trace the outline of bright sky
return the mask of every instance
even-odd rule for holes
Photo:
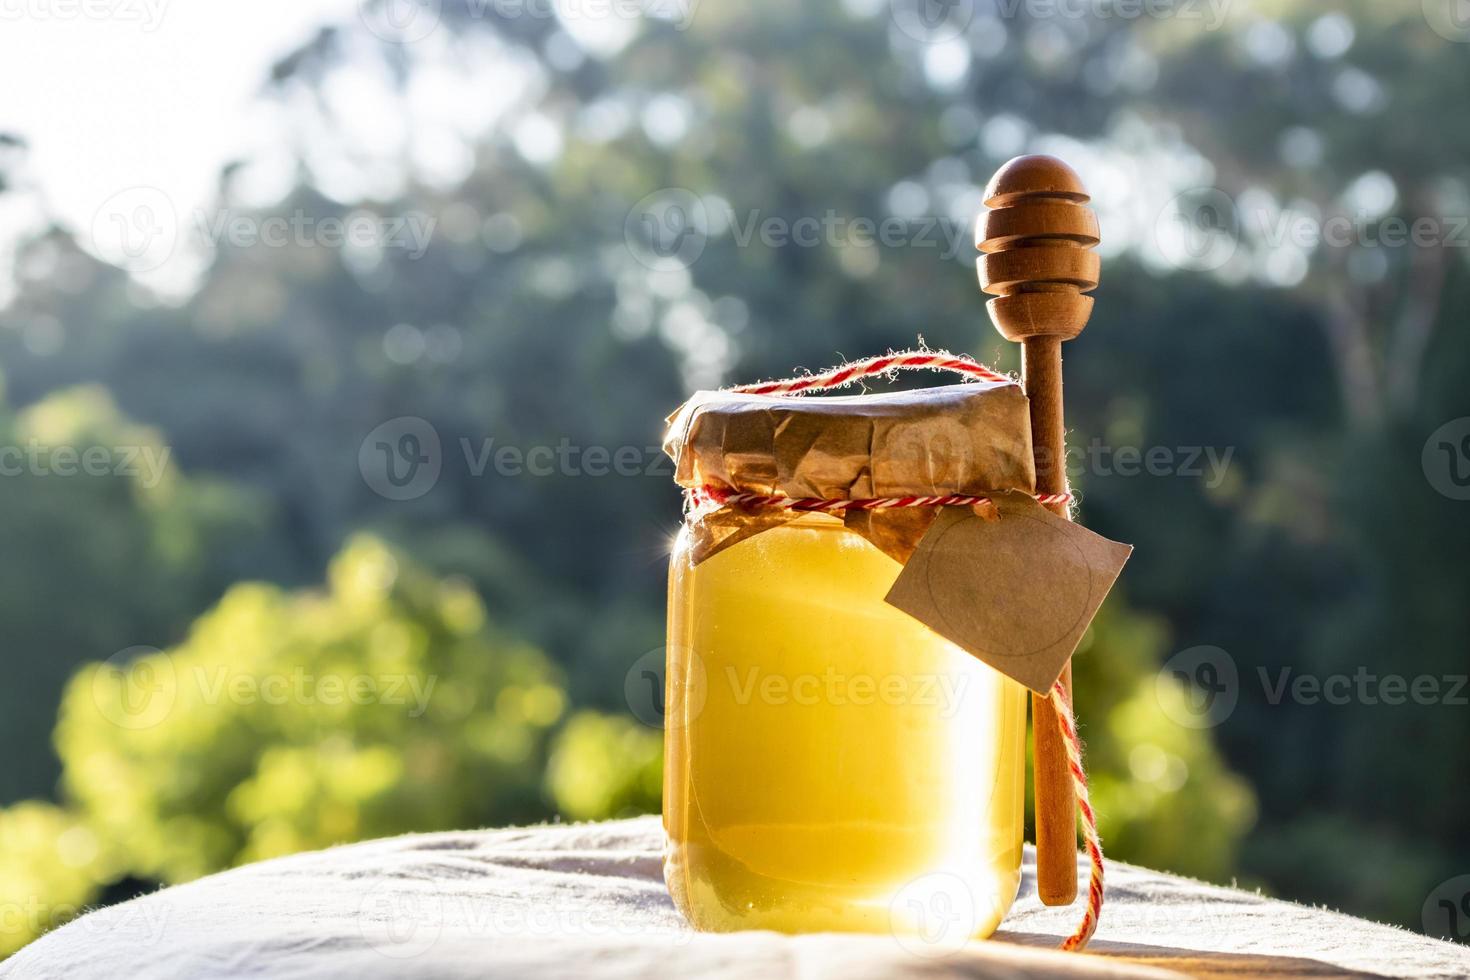
[[[30,175],[37,180],[52,211],[83,232],[110,198],[138,184],[162,190],[181,214],[209,199],[220,165],[265,139],[263,113],[248,111],[273,61],[313,34],[320,24],[357,17],[357,0],[0,0],[0,132],[16,132],[30,143]]]
[[[38,184],[46,212],[70,227],[83,245],[165,293],[185,295],[208,258],[182,242],[190,218],[213,200],[220,167],[229,160],[269,157],[281,138],[281,114],[257,98],[272,64],[329,23],[358,24],[368,0],[0,0],[0,132],[15,132],[30,143],[28,176]],[[409,87],[404,111],[384,112],[385,80],[360,67],[338,73],[321,91],[350,145],[360,154],[390,156],[400,147],[412,156],[419,179],[452,185],[474,162],[468,145],[534,84],[534,72],[501,48],[472,59],[471,78],[433,66],[435,18],[422,16],[437,0],[395,0],[387,5],[428,65]],[[1110,250],[1160,237],[1151,220],[1165,205],[1136,199],[1141,192],[1170,197],[1174,188],[1209,186],[1213,174],[1200,156],[1171,146],[1148,171],[1169,178],[1142,186],[1132,179],[1138,161],[1118,147],[1046,144],[1011,116],[985,120],[987,149],[1058,151],[1078,165],[1100,204]],[[579,17],[577,0],[552,0],[565,29],[588,51],[612,51],[626,42],[633,25],[613,18]],[[9,280],[10,246],[38,221],[35,201],[0,194],[0,279]],[[561,137],[544,118],[532,114],[513,133],[518,148],[534,162],[553,157]],[[390,194],[330,160],[311,160],[328,187],[347,198]],[[992,132],[1014,131],[1004,146],[989,147]],[[0,309],[8,302],[6,283],[0,281]],[[469,104],[460,95],[467,90],[481,93]],[[1141,214],[1147,227],[1128,227]],[[371,35],[384,25],[362,24]]]

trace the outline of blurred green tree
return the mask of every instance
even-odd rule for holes
[[[232,558],[255,550],[269,510],[258,493],[216,477],[180,475],[161,432],[122,417],[105,388],[95,385],[54,391],[18,412],[7,411],[0,385],[0,581],[0,623],[4,623],[4,655],[10,682],[0,690],[0,736],[9,748],[8,762],[0,770],[0,802],[53,793],[58,764],[48,739],[63,686],[76,665],[140,643],[167,642],[234,577]]]
[[[658,812],[662,790],[662,736],[625,716],[583,711],[572,716],[556,737],[546,772],[547,787],[560,813],[573,819],[594,820]]]
[[[1122,602],[1110,600],[1090,627],[1073,662],[1079,731],[1085,742],[1090,791],[1107,853],[1129,861],[1216,881],[1230,880],[1237,867],[1241,842],[1256,820],[1256,797],[1248,783],[1227,767],[1206,729],[1179,725],[1175,719],[1191,717],[1190,692],[1172,678],[1158,673],[1158,665],[1168,649],[1169,629],[1162,619],[1129,611]]]
[[[481,602],[464,582],[436,579],[370,537],[354,538],[331,564],[326,591],[289,593],[268,585],[236,585],[174,648],[83,668],[67,688],[56,733],[66,793],[97,834],[127,856],[124,870],[138,877],[176,882],[249,861],[337,843],[405,832],[532,820],[546,813],[541,784],[548,733],[566,710],[560,675],[537,649],[506,637],[487,622]]]
[[[40,934],[76,916],[94,899],[115,870],[96,835],[78,815],[40,801],[26,801],[0,811],[0,947],[0,960]]]

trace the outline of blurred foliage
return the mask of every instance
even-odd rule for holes
[[[1255,796],[1248,784],[1224,765],[1208,731],[1181,726],[1171,719],[1190,716],[1187,708],[1170,712],[1166,698],[1185,699],[1184,688],[1159,679],[1158,666],[1168,651],[1168,630],[1160,619],[1128,612],[1120,601],[1108,601],[1086,634],[1073,665],[1079,730],[1085,742],[1090,791],[1107,853],[1136,863],[1217,881],[1228,880],[1236,870],[1239,841],[1255,820]]]
[[[162,641],[181,630],[241,570],[233,562],[256,550],[251,538],[262,531],[264,508],[256,491],[206,475],[180,476],[159,431],[124,420],[103,388],[90,387],[59,390],[12,414],[0,399],[0,444],[19,451],[5,459],[6,475],[0,479],[0,623],[4,623],[4,652],[10,680],[0,708],[0,736],[11,751],[0,771],[0,802],[52,791],[58,767],[49,740],[61,687],[83,655],[108,655],[120,646]],[[91,475],[57,475],[81,471],[88,457],[97,460]]]
[[[79,670],[63,698],[56,738],[64,763],[66,793],[97,831],[127,854],[130,874],[176,883],[239,863],[402,831],[530,821],[544,812],[539,788],[548,732],[565,710],[559,674],[540,652],[493,630],[475,593],[462,582],[436,580],[371,538],[355,538],[331,564],[326,592],[293,594],[259,583],[234,586],[177,647]]]
[[[629,717],[579,711],[558,734],[547,768],[547,787],[560,812],[570,818],[588,820],[659,811],[662,788],[662,737]]]
[[[102,850],[97,834],[79,816],[44,802],[27,801],[0,811],[0,946],[0,958],[11,953],[37,935],[76,916],[97,894],[115,869]]]
[[[376,41],[355,24],[323,32],[278,66],[265,96],[280,108],[292,190],[272,205],[248,204],[249,160],[222,173],[216,209],[251,218],[434,215],[436,232],[421,257],[379,242],[345,248],[219,246],[190,296],[166,304],[54,227],[21,243],[14,301],[0,313],[0,445],[167,446],[164,477],[0,478],[0,621],[6,635],[0,721],[12,762],[0,771],[0,830],[37,843],[0,852],[0,900],[41,909],[4,935],[10,946],[119,877],[171,882],[247,860],[369,835],[565,816],[588,819],[656,808],[658,737],[626,717],[624,671],[663,642],[663,560],[679,501],[655,449],[663,416],[696,386],[781,374],[924,339],[1013,369],[1016,355],[984,322],[964,239],[987,175],[1013,152],[1060,152],[1095,176],[1108,256],[1093,323],[1068,349],[1068,411],[1086,522],[1138,550],[1076,663],[1079,711],[1110,854],[1225,881],[1235,875],[1290,896],[1417,926],[1422,896],[1467,863],[1466,713],[1450,706],[1312,705],[1270,699],[1257,671],[1465,673],[1470,521],[1425,481],[1419,453],[1435,427],[1470,412],[1470,332],[1453,328],[1470,310],[1464,249],[1349,246],[1292,252],[1251,226],[1237,229],[1230,260],[1213,272],[1172,269],[1151,250],[1161,192],[1211,185],[1272,215],[1352,212],[1376,188],[1376,220],[1466,214],[1470,134],[1450,124],[1470,63],[1412,12],[1357,1],[1330,13],[1302,0],[1238,11],[1216,32],[1170,19],[981,17],[955,42],[927,44],[897,28],[881,3],[702,5],[687,30],[650,20],[613,45],[580,45],[556,19],[468,16],[463,0],[444,0],[448,28],[418,46]],[[379,705],[268,705],[206,695],[220,668],[246,682],[302,670],[321,678],[396,673],[438,681],[422,716]],[[402,415],[429,421],[441,442],[443,470],[431,492],[403,502],[373,492],[358,457],[366,435]],[[1176,724],[1180,688],[1157,674],[1170,652],[1205,643],[1228,650],[1240,675],[1239,707],[1213,730]],[[644,256],[626,237],[647,196],[684,188],[707,201],[704,252],[688,267]],[[490,439],[495,447],[635,447],[648,467],[637,477],[475,471]],[[742,240],[742,222],[934,216],[929,243],[885,244],[856,233],[812,248]],[[1087,461],[1094,445],[1231,451],[1218,481],[1176,473],[1149,479]],[[149,727],[121,707],[172,676],[172,709]],[[423,92],[442,93],[422,131],[362,140],[424,114]],[[459,147],[449,167],[425,163],[427,145]],[[28,193],[19,163],[0,182],[6,196]],[[45,745],[60,702],[60,764]]]

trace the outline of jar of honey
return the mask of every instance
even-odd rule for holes
[[[935,509],[816,513],[719,504],[734,494],[850,501],[906,494],[966,494],[1011,489],[1033,492],[1034,476],[1026,400],[1015,384],[975,383],[880,395],[794,399],[720,392],[699,394],[672,417],[666,442],[680,483],[696,498],[672,555],[669,579],[663,822],[668,837],[663,870],[673,901],[692,925],[701,930],[913,932],[924,928],[921,911],[902,899],[917,885],[940,880],[965,892],[974,911],[971,936],[994,931],[1018,891],[1022,850],[1026,690],[884,600]]]

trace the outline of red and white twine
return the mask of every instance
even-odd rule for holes
[[[799,395],[808,391],[836,389],[872,376],[887,374],[899,370],[915,370],[919,369],[946,370],[979,380],[1002,383],[1013,383],[1014,379],[980,364],[967,356],[920,350],[910,350],[872,357],[847,363],[817,374],[780,380],[736,386],[728,390],[739,393],[777,395]]]
[[[794,396],[846,386],[866,378],[906,370],[926,369],[948,371],[981,381],[1011,383],[1014,379],[984,366],[966,356],[919,350],[909,350],[850,362],[817,374],[729,388],[736,393]],[[1060,944],[1062,951],[1083,950],[1096,930],[1104,898],[1104,859],[1082,759],[1082,748],[1069,695],[1060,679],[1053,687],[1047,700],[1052,704],[1061,731],[1080,815],[1085,848],[1091,867],[1084,916],[1075,931]],[[706,503],[750,509],[769,509],[832,513],[914,507],[975,506],[989,503],[985,496],[959,494],[845,499],[801,498],[738,492],[717,487],[704,487],[690,492],[691,503],[696,506]],[[1037,500],[1044,504],[1068,503],[1073,499],[1069,493],[1038,495]]]
[[[1053,686],[1048,700],[1053,704],[1068,758],[1068,765],[1081,818],[1085,847],[1091,867],[1086,904],[1083,917],[1073,934],[1063,941],[1060,948],[1068,952],[1084,949],[1097,927],[1104,896],[1104,860],[1094,812],[1091,805],[1088,784],[1081,756],[1082,745],[1076,729],[1074,713],[1069,695],[1064,684],[1059,679]]]
[[[713,487],[704,487],[694,493],[695,505],[707,501],[720,505],[751,509],[770,509],[806,512],[840,513],[852,510],[865,511],[917,507],[966,506],[984,505],[990,502],[990,498],[982,495],[955,494],[932,496],[910,496],[842,499],[812,498],[797,498],[780,495],[765,495],[732,491]],[[1067,503],[1072,499],[1070,493],[1038,495],[1035,499],[1042,504],[1056,504]]]

